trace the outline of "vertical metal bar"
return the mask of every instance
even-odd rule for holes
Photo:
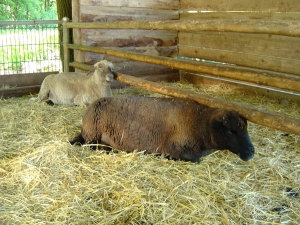
[[[63,71],[65,72],[69,72],[69,66],[70,56],[70,52],[67,46],[68,43],[69,45],[69,31],[66,25],[69,20],[69,18],[65,17],[62,19],[63,31],[63,63]]]

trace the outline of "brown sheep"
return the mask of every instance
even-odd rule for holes
[[[131,152],[135,150],[168,155],[173,158],[188,161],[199,162],[200,157],[210,154],[213,149],[223,150],[227,149],[236,154],[244,161],[250,160],[254,155],[254,148],[247,133],[247,121],[235,111],[216,108],[210,108],[187,99],[171,98],[155,98],[135,96],[103,98],[92,103],[86,110],[83,117],[81,133],[70,142],[72,144],[78,143],[82,144],[87,143],[100,143],[108,145],[114,148]]]

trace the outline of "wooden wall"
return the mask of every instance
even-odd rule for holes
[[[300,37],[295,37],[279,35],[248,33],[218,32],[207,32],[206,31],[193,33],[185,32],[179,32],[179,55],[193,58],[197,58],[218,61],[243,66],[291,74],[300,75]],[[247,1],[237,0],[203,0],[199,1],[191,0],[181,0],[180,20],[206,20],[210,19],[219,20],[250,20],[255,21],[259,24],[260,21],[273,21],[300,22],[300,0],[270,0],[266,1],[256,0]]]
[[[179,0],[145,0],[141,1],[133,0],[105,0],[101,1],[89,0],[72,0],[73,12],[73,22],[80,22],[126,21],[147,20],[155,21],[156,20],[178,20],[180,4]],[[177,56],[178,31],[150,30],[104,29],[74,29],[74,43],[90,46],[94,46],[115,48],[127,51],[153,55],[170,56]],[[167,67],[160,66],[133,61],[129,61],[125,59],[91,53],[75,51],[75,61],[84,63],[93,64],[104,56],[107,59],[114,62],[116,69],[119,72],[137,76],[144,76],[156,74],[164,74],[178,72]]]

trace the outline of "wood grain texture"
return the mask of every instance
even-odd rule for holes
[[[250,33],[269,34],[291,36],[300,37],[300,27],[298,21],[291,21],[287,20],[283,21],[255,20],[220,20],[212,19],[210,20],[201,20],[177,21],[173,20],[157,21],[122,21],[104,22],[82,23],[68,23],[67,27],[71,28],[104,29],[134,29],[157,30],[163,30],[184,31],[188,32],[211,31],[233,32]]]
[[[124,0],[103,0],[99,1],[95,0],[80,0],[80,4],[83,5],[104,6],[110,6],[122,8],[126,7],[131,8],[146,8],[163,9],[176,10],[180,9],[180,1],[178,0],[144,0],[140,1]]]
[[[40,85],[46,76],[51,75],[49,74],[54,74],[58,73],[58,71],[56,72],[49,72],[39,73],[21,74],[1,75],[0,83],[0,87],[7,86],[12,87],[16,87],[31,86]]]
[[[300,12],[300,0],[270,0],[266,1],[258,0],[245,1],[239,0],[221,0],[223,1],[215,0],[203,0],[199,1],[191,0],[181,0],[181,10],[187,10],[196,9],[202,11],[204,10],[209,11],[264,11],[269,12],[267,11],[274,12]]]
[[[109,47],[140,47],[155,46],[153,47],[160,46],[177,46],[177,31],[166,31],[154,30],[150,31],[144,30],[129,30],[125,29],[121,30],[115,29],[117,30],[101,29],[90,29],[88,30],[83,30],[82,38],[83,44],[88,46]]]
[[[300,13],[298,12],[284,12],[286,13],[278,12],[268,12],[254,11],[250,12],[246,11],[212,11],[196,12],[198,11],[191,12],[185,11],[181,11],[180,14],[180,20],[191,20],[212,19],[225,19],[246,20],[300,20]]]
[[[172,20],[179,19],[179,14],[177,10],[154,9],[152,8],[133,8],[125,7],[121,8],[117,7],[92,6],[91,6],[81,6],[81,21],[90,22],[100,22],[119,21],[123,21],[146,20],[151,20],[149,21],[158,20]]]
[[[293,59],[300,59],[300,38],[296,37],[292,37],[276,35],[260,34],[247,34],[243,33],[221,32],[199,32],[195,33],[181,32],[179,34],[180,45],[185,45],[199,47],[225,50],[243,53],[248,54],[266,55],[270,55],[276,57],[281,57]]]
[[[260,55],[229,51],[227,50],[203,48],[198,48],[186,46],[179,46],[179,56],[185,56],[193,58],[197,58],[209,60],[234,64],[242,66],[267,70],[291,74],[300,75],[300,67],[299,69],[300,60],[289,59],[287,58],[269,56],[260,54]]]
[[[179,32],[179,55],[188,57],[212,60],[257,68],[300,75],[300,70],[299,66],[300,60],[300,38],[274,35],[258,34],[233,33],[225,32],[207,32],[191,33]]]

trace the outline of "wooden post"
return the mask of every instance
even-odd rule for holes
[[[96,53],[107,54],[118,57],[149,63],[165,66],[181,70],[198,72],[206,74],[223,77],[236,80],[245,81],[254,83],[267,85],[273,87],[279,88],[292,91],[300,92],[300,76],[284,74],[281,73],[242,67],[237,66],[208,63],[200,62],[196,61],[184,60],[167,57],[146,55],[138,53],[126,52],[119,50],[97,47],[69,44],[68,47],[75,50],[79,50],[92,52]]]
[[[63,71],[65,72],[69,72],[70,53],[69,49],[67,45],[69,44],[69,30],[66,25],[69,20],[67,17],[65,17],[61,20],[63,21],[62,25],[63,25],[63,57]]]

